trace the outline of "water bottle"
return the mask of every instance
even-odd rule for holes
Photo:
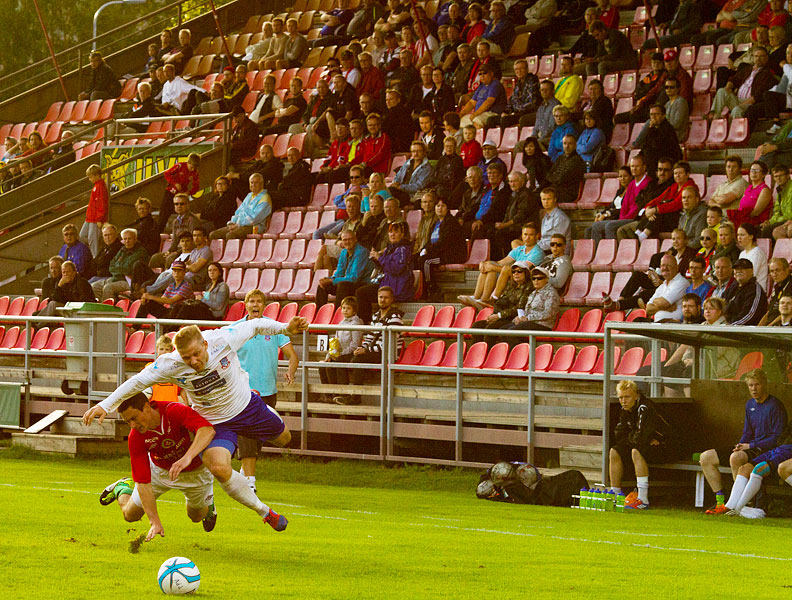
[[[583,509],[588,508],[588,496],[589,492],[587,488],[580,488],[579,495],[579,507]]]
[[[623,492],[619,492],[616,496],[615,511],[618,513],[623,513],[625,508],[625,500],[626,496]]]
[[[595,495],[595,508],[600,511],[604,510],[605,494],[604,489],[597,487]]]
[[[616,495],[613,489],[608,489],[606,496],[605,507],[605,511],[613,511],[615,506]]]

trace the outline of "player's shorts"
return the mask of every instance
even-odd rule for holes
[[[237,447],[238,435],[263,442],[276,438],[282,434],[286,427],[283,420],[274,408],[269,407],[256,392],[252,390],[249,404],[243,411],[233,418],[225,422],[214,424],[215,436],[207,448],[218,447],[224,447],[233,455]]]
[[[262,446],[262,442],[257,439],[251,439],[243,436],[239,436],[237,441],[238,445],[238,459],[252,458],[256,458]],[[277,401],[277,394],[266,396],[261,397],[270,408],[275,408]]]
[[[763,462],[769,463],[773,468],[773,473],[777,472],[778,466],[787,460],[792,459],[792,445],[786,444],[788,445],[782,445],[761,454],[750,460],[749,462],[755,466]]]
[[[187,506],[191,508],[200,508],[210,505],[213,500],[213,477],[210,471],[203,465],[193,471],[182,471],[176,481],[170,481],[169,472],[157,466],[150,462],[151,474],[151,485],[155,499],[170,490],[178,490],[184,494]],[[138,491],[139,486],[135,485],[131,498],[136,505],[142,508],[142,503]]]
[[[655,446],[651,445],[640,451],[642,456],[647,463],[652,464],[661,464],[675,461],[678,457],[679,452],[677,447],[666,444]],[[633,464],[632,453],[634,446],[626,442],[613,445],[612,448],[619,454],[626,469],[628,471]]]
[[[724,447],[715,449],[718,455],[719,463],[724,466],[729,465],[729,459],[733,451],[733,446],[731,447]],[[749,462],[753,462],[754,459],[764,452],[761,448],[750,448],[743,451],[747,456]]]

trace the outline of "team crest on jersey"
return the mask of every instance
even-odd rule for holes
[[[220,359],[220,365],[222,370],[223,370],[227,369],[230,365],[228,358],[224,357]]]
[[[270,335],[266,335],[265,334],[264,338],[267,342],[268,341],[272,339],[272,336]]]
[[[181,377],[177,378],[178,383],[179,381],[180,386],[184,387],[187,381],[186,377]]]

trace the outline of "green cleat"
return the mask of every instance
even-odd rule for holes
[[[210,506],[206,517],[202,521],[203,529],[207,532],[211,532],[214,528],[216,524],[217,518],[217,511],[214,501]]]
[[[134,485],[133,479],[126,477],[119,480],[105,487],[100,496],[100,504],[104,506],[108,505],[115,501],[120,496],[126,494],[132,494]]]

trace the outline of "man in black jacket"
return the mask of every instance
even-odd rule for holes
[[[642,395],[634,381],[625,380],[618,383],[616,388],[621,409],[619,421],[614,432],[609,453],[609,470],[611,486],[616,493],[620,493],[623,474],[625,465],[633,464],[637,481],[638,493],[637,498],[630,500],[625,504],[625,508],[634,509],[649,509],[648,488],[649,475],[648,463],[664,463],[674,460],[676,445],[671,438],[672,431],[669,423],[657,409],[653,402]]]
[[[386,94],[386,101],[387,109],[383,117],[382,130],[390,137],[392,146],[392,153],[403,152],[408,152],[412,141],[414,137],[414,131],[412,119],[409,111],[403,104],[401,91],[395,89],[389,89]]]
[[[101,53],[97,51],[93,51],[90,55],[91,76],[89,88],[86,91],[79,93],[78,100],[100,100],[112,98],[116,98],[120,95],[122,90],[118,79],[110,68],[104,61]]]
[[[146,250],[149,256],[153,256],[155,253],[159,252],[161,240],[157,223],[151,213],[152,208],[151,203],[147,198],[139,197],[135,203],[135,208],[139,218],[127,227],[136,229],[138,233],[137,239]]]
[[[231,136],[231,147],[230,160],[232,164],[237,164],[246,158],[255,154],[259,140],[259,130],[255,123],[249,119],[245,111],[241,106],[237,106],[231,111],[232,119],[234,125]]]
[[[254,173],[260,173],[264,179],[264,189],[268,191],[276,189],[283,179],[283,171],[284,165],[279,159],[275,158],[272,145],[268,144],[263,144],[259,150],[259,157],[247,171],[242,176],[245,180]]]
[[[753,272],[753,265],[749,259],[741,258],[733,264],[734,276],[739,286],[727,307],[725,316],[730,325],[757,325],[767,311],[767,298],[764,291],[755,278]]]
[[[548,174],[548,180],[556,189],[558,203],[574,203],[577,199],[586,171],[586,164],[576,151],[576,138],[570,134],[563,137],[563,152],[553,164]]]
[[[97,255],[94,258],[94,276],[90,282],[100,279],[110,277],[109,264],[121,248],[122,244],[116,227],[112,224],[108,223],[102,229],[102,233],[104,244]]]
[[[79,274],[73,262],[65,260],[61,266],[61,277],[58,283],[55,287],[49,302],[46,307],[37,313],[38,316],[58,316],[57,308],[63,306],[69,302],[95,302],[96,300],[91,286],[86,279]]]
[[[661,157],[670,159],[673,164],[681,160],[682,156],[676,132],[673,126],[666,118],[666,110],[664,105],[655,105],[650,108],[649,115],[649,125],[643,143],[639,146],[645,159],[647,167],[647,172],[652,173],[657,169],[658,162]]]
[[[297,148],[292,147],[287,150],[287,159],[288,163],[285,168],[283,179],[277,190],[269,191],[274,211],[286,206],[306,206],[310,201],[311,196],[312,178],[310,167],[301,157],[300,152]]]

